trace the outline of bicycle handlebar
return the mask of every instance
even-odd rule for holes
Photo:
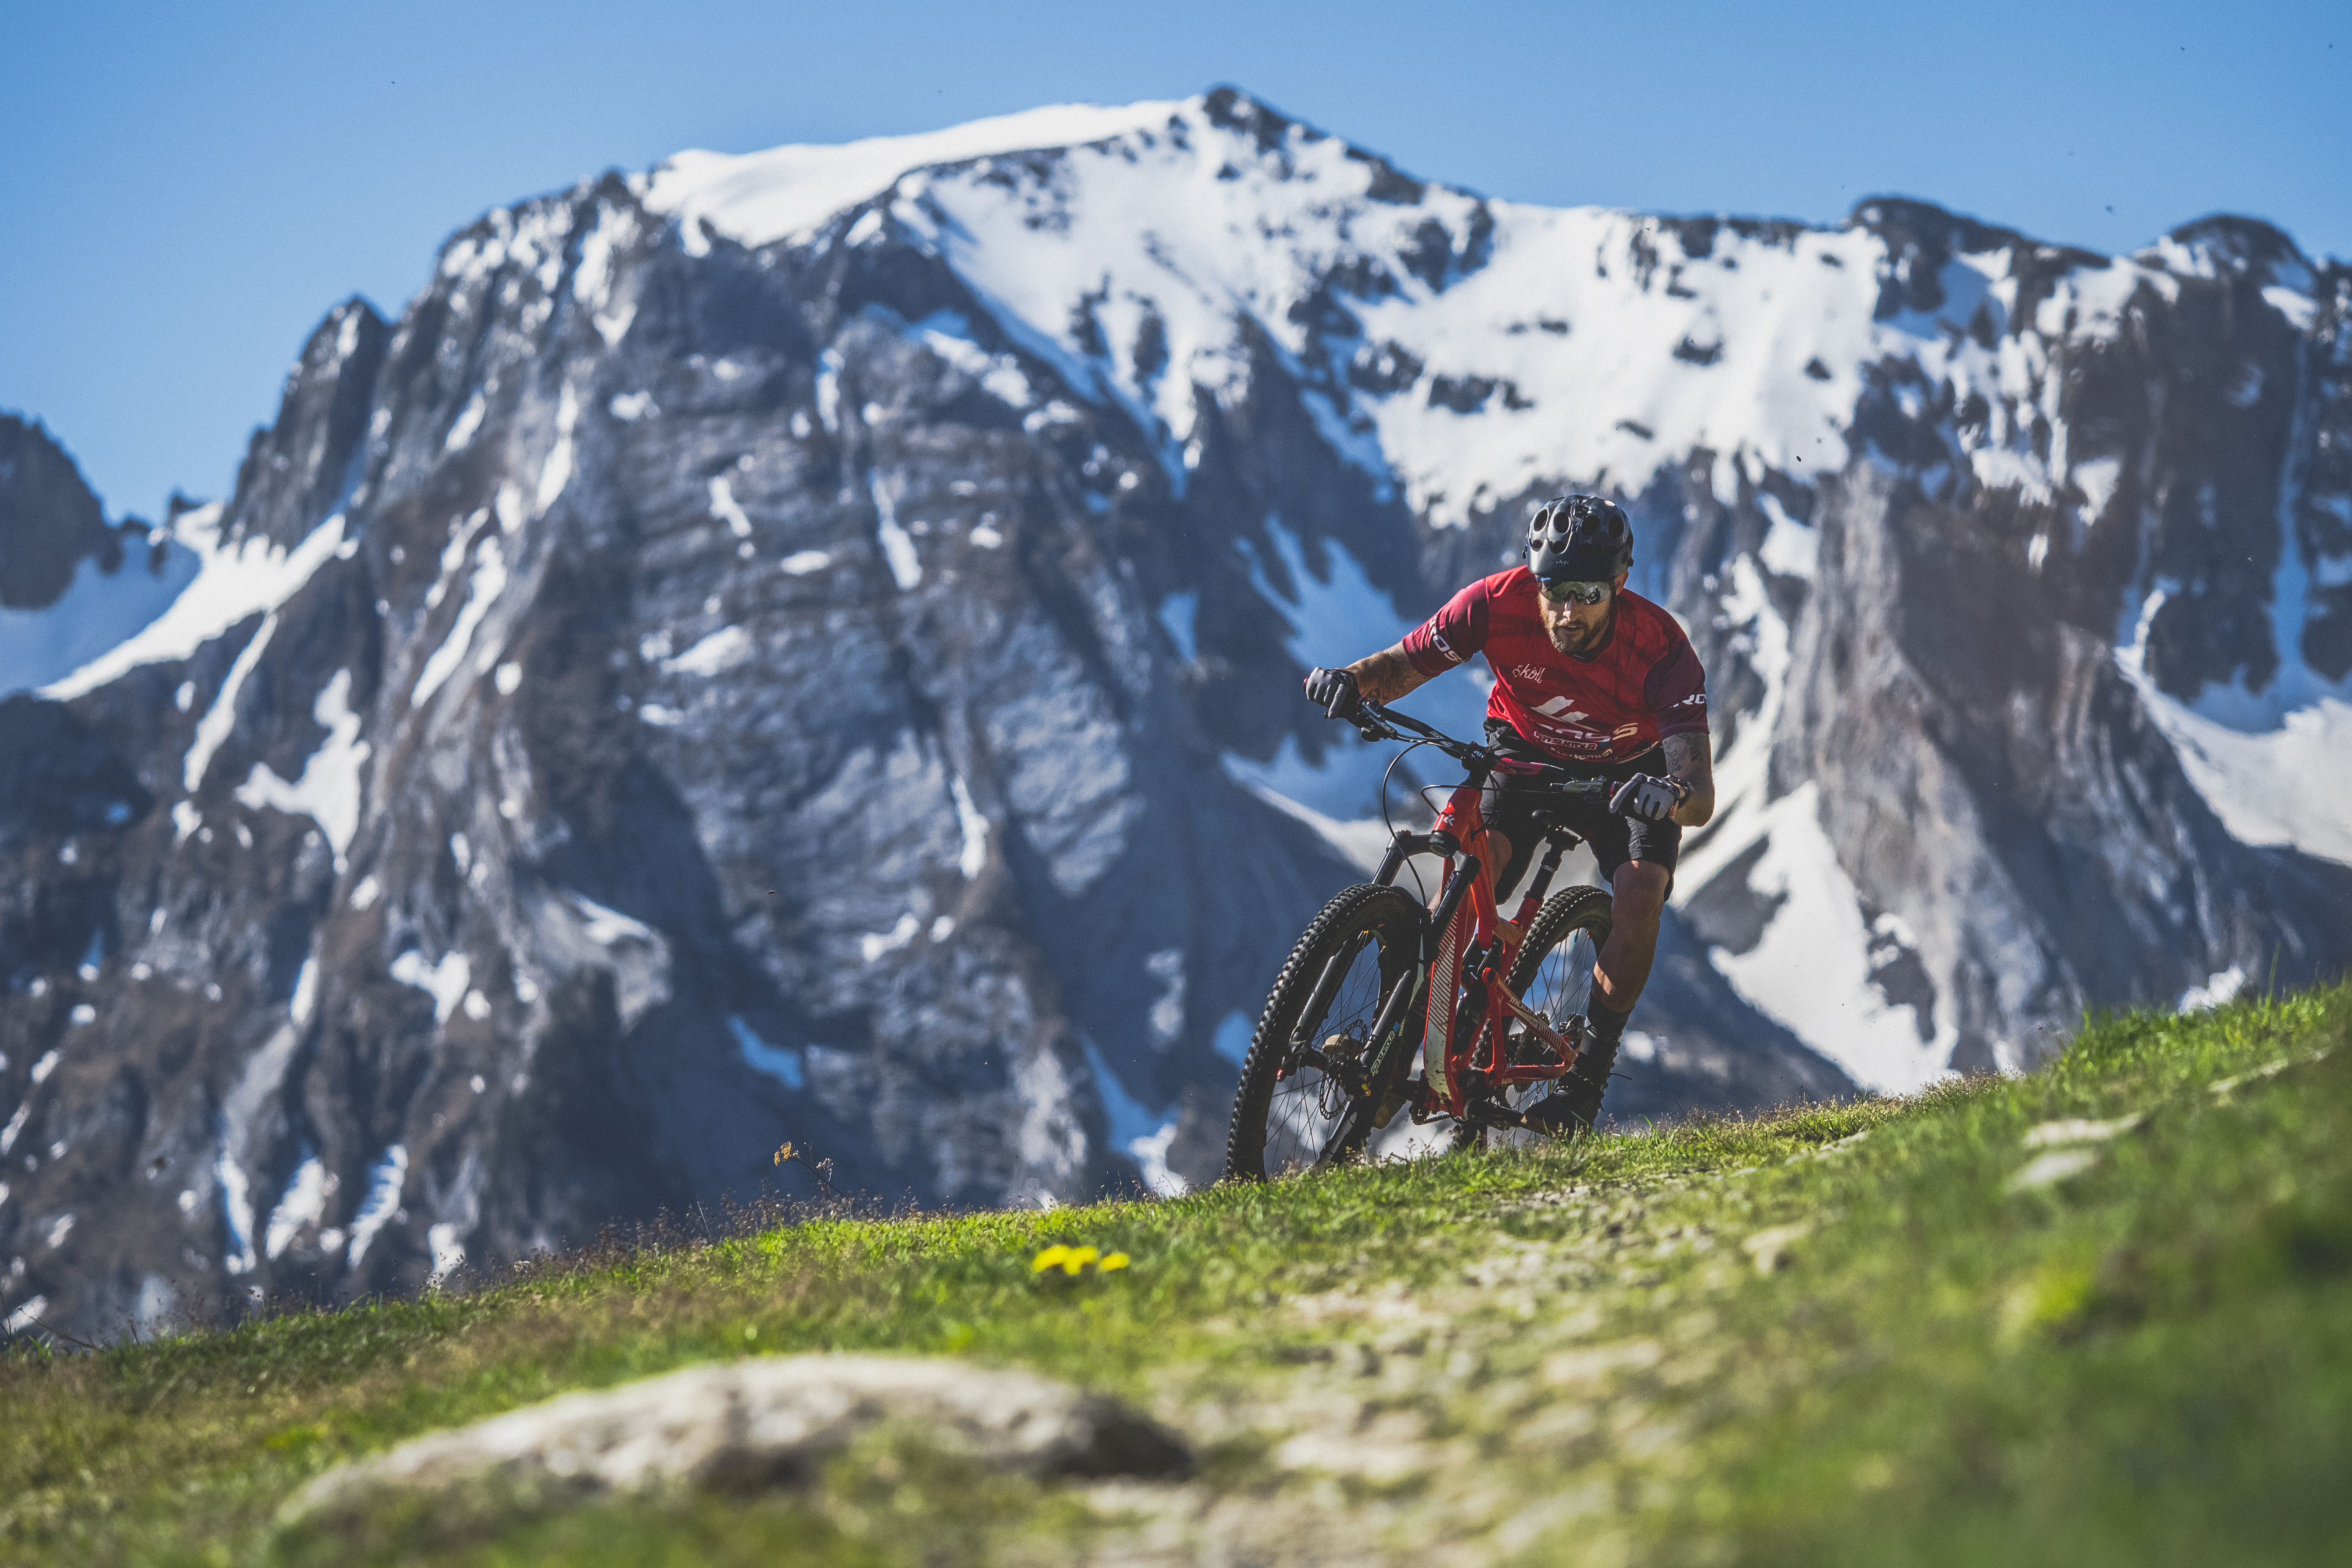
[[[1361,699],[1357,716],[1349,721],[1367,741],[1399,741],[1410,736],[1437,747],[1456,761],[1467,764],[1477,759],[1492,763],[1496,757],[1488,749],[1461,742],[1412,717],[1389,710],[1374,699]],[[1605,798],[1613,787],[1608,780],[1570,776],[1549,779],[1547,787],[1559,794]],[[1564,769],[1528,763],[1539,773],[1564,773]]]

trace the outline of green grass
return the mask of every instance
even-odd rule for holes
[[[2045,1071],[1892,1100],[1200,1194],[1171,1202],[952,1217],[830,1222],[539,1270],[477,1289],[70,1357],[0,1359],[0,1560],[49,1563],[944,1563],[1185,1556],[1241,1544],[1284,1563],[1451,1552],[1480,1560],[1612,1563],[2301,1563],[2345,1557],[2352,1442],[2352,987],[2182,1018],[2141,1014],[2099,1021]],[[826,1348],[946,1353],[1030,1366],[1133,1398],[1190,1435],[1202,1466],[1184,1486],[1057,1489],[971,1472],[895,1436],[866,1444],[804,1495],[753,1500],[647,1495],[589,1508],[487,1495],[389,1510],[359,1535],[278,1531],[276,1510],[310,1476],[414,1434],[700,1360]],[[2144,1116],[2065,1180],[2011,1192],[2039,1122]],[[1101,1279],[1041,1284],[1028,1260],[1057,1240],[1126,1250],[1133,1267]]]

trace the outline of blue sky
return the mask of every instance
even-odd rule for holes
[[[2099,5],[1982,0],[1972,5],[1630,4],[1116,3],[573,4],[128,5],[85,0],[16,10],[0,85],[0,407],[41,416],[78,457],[111,511],[155,515],[171,489],[223,494],[251,428],[273,416],[282,373],[318,317],[353,292],[396,316],[446,236],[485,208],[694,145],[730,151],[927,129],[1046,102],[1179,97],[1228,81],[1425,175],[1517,200],[1838,220],[1864,194],[1911,194],[2042,237],[2114,251],[2217,209],[2276,221],[2313,254],[2352,257],[2352,5]]]

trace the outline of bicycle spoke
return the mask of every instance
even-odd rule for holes
[[[1401,895],[1387,888],[1363,887],[1341,895],[1303,938],[1268,1004],[1237,1100],[1234,1149],[1228,1160],[1239,1175],[1280,1177],[1349,1158],[1363,1142],[1372,1109],[1366,1101],[1373,1026],[1395,971],[1417,935],[1417,912]]]

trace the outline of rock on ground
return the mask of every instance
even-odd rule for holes
[[[917,1431],[936,1449],[1035,1477],[1176,1477],[1189,1470],[1188,1453],[1173,1434],[1119,1402],[1028,1373],[984,1369],[941,1358],[799,1355],[699,1366],[607,1389],[572,1394],[457,1429],[430,1435],[327,1472],[299,1494],[286,1512],[289,1521],[343,1511],[389,1489],[436,1490],[472,1482],[570,1485],[586,1492],[617,1491],[660,1482],[730,1490],[801,1485],[813,1479],[824,1461],[886,1424]]]

